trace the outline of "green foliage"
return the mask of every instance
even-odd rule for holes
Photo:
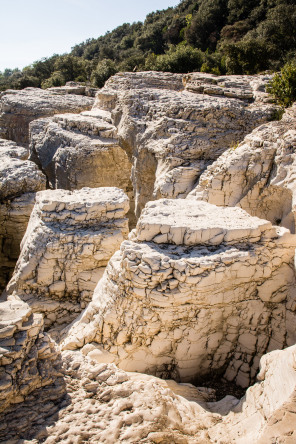
[[[200,70],[203,62],[203,54],[200,50],[193,48],[189,46],[176,46],[178,47],[171,46],[169,50],[163,55],[156,56],[151,55],[146,61],[145,68],[147,70],[164,71],[178,73],[186,73]]]
[[[104,59],[97,64],[96,68],[93,72],[91,77],[91,81],[92,85],[98,87],[102,87],[107,79],[113,75],[117,72],[115,63],[112,60],[108,59]]]
[[[275,74],[268,87],[267,91],[274,96],[278,104],[283,107],[287,107],[291,105],[296,99],[296,63],[286,63],[279,73]]]

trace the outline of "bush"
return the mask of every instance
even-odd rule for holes
[[[103,59],[98,63],[96,68],[93,72],[91,78],[91,82],[93,86],[98,87],[103,87],[105,82],[113,75],[117,72],[116,66],[114,62],[112,60],[108,59]]]
[[[176,47],[172,46],[165,55],[160,55],[156,57],[150,54],[150,57],[147,57],[145,67],[146,70],[150,70],[163,71],[177,73],[186,73],[194,71],[199,71],[202,65],[204,60],[204,56],[201,50],[197,49],[187,46],[180,45]]]
[[[280,73],[275,74],[273,78],[267,87],[267,91],[274,96],[278,104],[284,107],[290,106],[296,99],[296,64],[292,62],[285,64]]]

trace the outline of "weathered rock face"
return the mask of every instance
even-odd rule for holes
[[[127,152],[133,165],[132,176],[135,197],[136,213],[138,217],[147,201],[163,197],[172,198],[184,198],[193,188],[202,172],[228,148],[234,145],[259,124],[271,118],[274,111],[274,106],[266,103],[268,94],[261,92],[270,76],[226,76],[221,77],[196,73],[185,76],[168,73],[142,72],[137,73],[120,73],[112,77],[98,93],[93,109],[112,111],[113,122],[117,128],[120,144]]]
[[[94,101],[93,97],[82,96],[81,93],[77,94],[65,94],[65,87],[58,92],[58,87],[53,91],[34,88],[26,88],[23,90],[8,90],[0,94],[0,137],[13,140],[23,145],[27,145],[29,141],[29,123],[33,120],[44,117],[63,112],[74,112],[78,113],[91,108]]]
[[[254,218],[239,208],[219,208],[203,202],[186,200],[162,200],[148,203],[138,222],[136,230],[110,261],[103,277],[96,288],[91,304],[67,333],[63,346],[68,349],[82,348],[91,341],[97,344],[97,349],[90,351],[91,356],[101,362],[114,362],[123,370],[144,372],[186,381],[212,374],[223,374],[227,379],[245,387],[254,379],[262,354],[295,343],[295,326],[294,254],[296,239],[286,229],[273,227],[270,222]]]
[[[0,292],[4,289],[11,275],[20,251],[20,244],[23,236],[26,230],[30,215],[34,205],[36,191],[44,190],[46,185],[46,178],[33,162],[26,160],[28,153],[26,149],[18,146],[13,142],[7,141],[0,139],[0,201]]]
[[[0,303],[0,425],[0,437],[5,436],[7,428],[12,426],[12,424],[8,424],[1,414],[5,413],[12,412],[16,404],[26,401],[31,396],[33,391],[47,387],[47,391],[51,388],[52,394],[48,393],[49,399],[56,399],[62,395],[64,391],[63,376],[61,372],[62,366],[60,357],[54,342],[47,335],[43,333],[43,320],[42,315],[34,314],[27,304],[17,299],[11,299]]]
[[[165,381],[148,375],[129,373],[119,369],[113,364],[100,364],[78,352],[63,352],[67,396],[59,402],[50,403],[36,397],[34,405],[30,401],[14,406],[13,413],[0,416],[2,424],[6,427],[0,436],[6,439],[20,439],[41,441],[48,444],[86,441],[113,443],[117,442],[158,443],[184,443],[188,444],[221,442],[237,444],[247,444],[251,442],[263,444],[270,444],[277,442],[288,444],[295,441],[295,394],[296,380],[295,363],[296,353],[295,346],[283,351],[276,351],[262,357],[258,383],[248,389],[246,396],[240,401],[232,396],[228,396],[217,402],[212,402],[214,390],[194,387],[190,384],[181,385],[171,381]],[[30,415],[23,414],[30,410]]]
[[[296,115],[296,106],[286,112],[281,121],[268,123],[261,126],[248,135],[238,147],[227,151],[203,173],[197,186],[188,197],[195,199],[200,199],[216,205],[241,207],[251,214],[270,220],[274,224],[281,225],[288,228],[295,234],[295,183],[296,161],[295,149],[296,145],[296,133],[295,129]]]
[[[103,188],[95,189],[85,188],[79,191],[49,190],[37,193],[36,202],[22,245],[21,253],[12,278],[7,288],[8,293],[14,292],[31,306],[34,312],[43,313],[45,317],[45,327],[71,322],[91,298],[94,289],[104,270],[110,258],[119,247],[121,243],[128,235],[128,221],[125,215],[128,210],[128,199],[121,189],[113,188]]]
[[[114,186],[122,189],[129,195],[130,201],[133,201],[132,185],[130,180],[131,166],[126,153],[118,144],[116,128],[111,123],[110,113],[102,111],[100,112],[86,112],[79,114],[68,114],[58,115],[51,118],[37,120],[31,123],[30,128],[31,139],[30,148],[30,158],[40,165],[45,173],[52,188],[61,188],[70,190],[79,189],[83,187],[103,187]]]

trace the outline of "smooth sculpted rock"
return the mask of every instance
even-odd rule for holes
[[[214,400],[216,391],[202,387],[195,387],[190,384],[179,384],[171,380],[162,380],[152,376],[127,372],[117,368],[114,364],[98,363],[93,359],[78,352],[67,351],[62,353],[65,371],[66,395],[61,401],[56,400],[50,404],[41,398],[14,406],[13,413],[1,416],[0,437],[6,440],[27,440],[24,442],[65,443],[93,442],[100,443],[163,443],[210,444],[214,443],[241,444],[257,443],[262,444],[292,444],[295,440],[295,397],[296,377],[295,364],[296,352],[294,346],[282,351],[276,351],[264,356],[261,360],[261,369],[258,377],[259,381],[247,390],[245,397],[240,400],[232,396],[228,396],[218,401]]]
[[[36,191],[45,190],[46,184],[46,178],[33,161],[26,160],[28,156],[28,152],[25,148],[18,146],[13,142],[0,139],[0,292],[4,289],[11,275],[20,251],[20,244],[27,227],[30,215],[34,205]]]
[[[63,348],[68,349],[83,349],[90,343],[96,344],[96,350],[88,350],[91,357],[99,362],[113,362],[125,370],[142,372],[188,381],[219,374],[244,387],[254,380],[261,356],[267,352],[295,343],[295,287],[294,264],[295,237],[285,228],[273,227],[271,223],[251,216],[239,208],[219,208],[207,203],[188,200],[163,200],[148,203],[139,221],[136,228],[110,261],[102,279],[96,287],[91,304],[65,333]]]
[[[4,438],[9,426],[13,426],[7,418],[13,418],[13,412],[17,405],[29,399],[41,398],[45,401],[55,401],[63,395],[64,387],[62,371],[62,363],[55,343],[43,331],[43,320],[42,315],[33,313],[28,305],[20,300],[12,298],[0,304],[0,437]],[[4,414],[8,416],[5,420]]]
[[[0,94],[0,137],[12,140],[23,145],[27,145],[29,141],[29,123],[33,120],[43,117],[49,116],[63,112],[74,112],[78,113],[91,108],[94,101],[93,97],[84,96],[80,94],[66,94],[63,87],[58,94],[58,87],[53,91],[30,87],[22,90],[9,90],[5,91]]]
[[[187,198],[202,200],[219,206],[239,206],[251,214],[269,220],[274,224],[287,227],[295,234],[295,199],[296,159],[295,155],[296,139],[295,125],[296,121],[296,108],[295,106],[286,111],[281,121],[267,123],[254,130],[251,134],[246,137],[243,142],[236,147],[228,150],[201,175],[199,183]]]
[[[36,202],[22,245],[21,253],[12,278],[7,288],[9,294],[13,292],[29,303],[34,312],[43,313],[45,318],[45,328],[71,322],[84,307],[91,298],[94,289],[104,270],[110,258],[119,247],[121,243],[128,236],[128,221],[125,216],[129,208],[128,197],[118,188],[84,188],[73,192],[64,190],[49,190],[37,193]]]
[[[225,150],[241,141],[245,136],[257,126],[271,118],[276,107],[268,103],[264,85],[270,80],[270,76],[218,76],[196,73],[186,75],[155,72],[138,72],[136,73],[119,73],[109,79],[97,95],[93,110],[103,110],[111,112],[112,121],[117,128],[120,145],[125,149],[132,164],[132,178],[135,197],[136,214],[138,218],[146,202],[160,198],[184,198],[194,188],[202,172],[222,154]]]

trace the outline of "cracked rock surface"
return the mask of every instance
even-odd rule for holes
[[[56,88],[52,91],[29,87],[22,90],[9,90],[5,91],[0,94],[0,137],[12,140],[23,145],[28,145],[29,139],[29,123],[33,120],[43,117],[49,116],[63,112],[74,112],[78,113],[91,108],[94,102],[94,98],[78,94],[65,94],[65,88]]]
[[[224,209],[206,203],[187,200],[163,200],[148,203],[135,230],[110,260],[103,277],[95,289],[92,302],[78,320],[66,331],[63,347],[67,349],[83,349],[90,343],[97,343],[97,350],[88,351],[100,362],[113,362],[124,370],[142,372],[187,381],[217,373],[246,388],[254,378],[258,368],[260,358],[264,353],[293,344],[295,340],[294,323],[295,319],[294,254],[296,243],[295,237],[287,229],[273,227],[270,222],[252,217],[242,210],[235,208]],[[208,217],[212,214],[216,219],[208,226]]]
[[[94,443],[144,443],[148,444],[165,443],[189,444],[204,443],[246,444],[250,443],[271,444],[275,442],[290,444],[295,440],[295,389],[296,383],[295,360],[295,345],[283,351],[275,351],[261,358],[261,370],[258,376],[259,382],[247,390],[245,397],[240,400],[228,395],[220,401],[213,402],[213,390],[195,387],[190,384],[179,384],[170,380],[165,381],[151,376],[127,372],[119,369],[113,364],[99,363],[94,359],[77,352],[66,351],[61,354],[64,365],[65,395],[53,402],[47,399],[45,393],[39,390],[39,396],[16,405],[13,412],[4,413],[1,417],[1,423],[6,427],[4,435],[5,439],[25,439],[27,443],[44,442],[48,444],[59,443],[79,443],[84,441]],[[4,436],[1,428],[0,436]]]
[[[21,253],[12,278],[7,287],[8,294],[15,293],[31,306],[34,312],[43,313],[45,320],[45,327],[70,323],[86,305],[91,298],[92,293],[110,258],[119,247],[128,234],[128,221],[125,216],[129,208],[128,197],[119,188],[84,188],[73,192],[64,190],[48,190],[37,193],[36,201],[22,245]]]
[[[14,142],[0,139],[0,241],[0,292],[4,289],[11,275],[20,251],[20,244],[23,236],[26,230],[30,215],[34,205],[35,197],[37,191],[44,190],[46,186],[46,178],[33,161],[26,160],[28,156],[28,151],[24,148],[19,146]]]
[[[135,198],[136,214],[138,218],[146,202],[163,197],[170,198],[185,198],[197,182],[201,173],[227,149],[243,139],[252,129],[271,118],[275,107],[267,102],[267,95],[264,91],[270,76],[228,76],[218,77],[213,75],[194,73],[188,75],[154,72],[140,72],[136,73],[119,73],[112,77],[97,94],[93,110],[112,111],[112,120],[117,128],[120,144],[126,151],[132,163],[132,176]]]
[[[202,174],[199,183],[187,198],[202,200],[220,206],[239,206],[251,214],[271,221],[272,223],[286,227],[295,233],[295,169],[296,159],[295,155],[296,139],[295,123],[296,119],[296,105],[286,111],[281,121],[267,123],[254,130],[237,148],[228,150]]]

